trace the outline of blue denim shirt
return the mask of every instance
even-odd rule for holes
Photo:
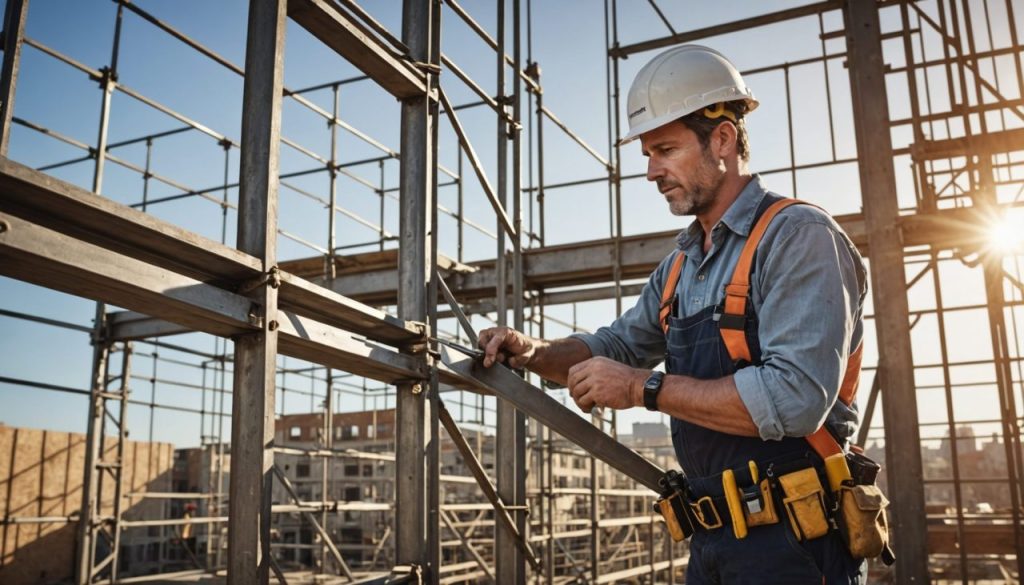
[[[751,277],[751,299],[758,318],[762,365],[745,367],[733,375],[739,394],[764,440],[778,440],[785,436],[804,437],[814,432],[827,418],[830,427],[843,439],[853,436],[859,424],[856,403],[848,408],[837,397],[849,355],[863,340],[863,306],[867,291],[867,274],[860,254],[835,221],[826,213],[811,205],[794,205],[782,210],[769,226],[758,248]],[[708,253],[703,252],[704,230],[697,220],[677,237],[678,248],[687,254],[678,287],[680,317],[690,316],[709,305],[721,303],[743,246],[753,226],[756,209],[768,191],[756,174],[712,230],[712,246]],[[591,334],[572,335],[585,343],[594,356],[605,356],[635,367],[653,368],[665,358],[666,340],[658,318],[661,294],[675,251],[662,261],[642,290],[638,303],[609,325]]]

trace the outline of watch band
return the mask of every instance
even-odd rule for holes
[[[651,411],[658,411],[657,402],[657,397],[661,390],[664,377],[664,373],[659,371],[654,371],[646,380],[643,387],[644,391],[643,394],[644,406]]]

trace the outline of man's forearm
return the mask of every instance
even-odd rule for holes
[[[672,375],[665,377],[662,390],[658,397],[658,409],[671,416],[715,430],[733,435],[759,437],[758,430],[739,394],[732,376],[711,380],[701,380],[685,376]]]
[[[592,357],[589,347],[583,342],[574,338],[564,338],[550,341],[546,340],[536,340],[537,346],[536,352],[527,365],[528,369],[545,379],[565,385],[567,381],[568,370],[574,365]]]

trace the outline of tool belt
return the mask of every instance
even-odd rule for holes
[[[833,457],[822,467],[805,458],[785,463],[771,463],[761,472],[755,462],[749,461],[747,468],[727,469],[720,475],[721,490],[694,489],[693,483],[708,485],[707,477],[698,482],[690,482],[679,472],[669,471],[662,481],[663,491],[653,508],[662,515],[674,540],[681,541],[698,531],[714,531],[730,525],[737,540],[745,538],[750,528],[787,521],[798,541],[818,539],[833,530],[839,532],[854,558],[879,558],[888,565],[896,559],[888,543],[888,525],[884,514],[888,502],[874,482],[879,465],[862,455],[852,453],[840,458],[843,464]]]

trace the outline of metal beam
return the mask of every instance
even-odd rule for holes
[[[21,217],[41,226],[93,243],[164,268],[169,268],[208,282],[219,280],[239,281],[259,276],[262,272],[260,262],[254,257],[100,196],[7,159],[0,159],[0,210]]]
[[[263,314],[259,332],[235,337],[234,378],[233,384],[228,539],[228,585],[268,584],[271,555],[270,545],[274,423],[275,384],[278,343],[278,287],[270,278],[276,265],[280,129],[287,0],[265,0],[250,3],[249,7],[243,99],[237,248],[259,260],[261,271],[269,277],[258,283],[250,295]]]
[[[222,336],[230,336],[251,332],[256,329],[259,318],[252,310],[252,302],[244,297],[136,259],[123,256],[92,244],[81,242],[69,236],[4,213],[0,213],[0,273],[42,286],[124,307],[143,309],[155,316],[196,330]]]
[[[889,116],[880,30],[878,4],[874,1],[849,0],[843,4],[853,107],[866,232],[872,253],[870,262],[878,346],[886,350],[879,353],[879,372],[886,426],[885,431],[889,494],[892,499],[894,547],[897,552],[896,577],[901,583],[928,583],[928,577],[923,479],[914,370],[905,279],[903,247],[897,222],[899,214],[891,140],[888,133],[879,133],[876,129],[888,127]]]
[[[596,283],[612,283],[612,261],[615,243],[613,239],[602,239],[523,250],[524,286],[526,290],[540,290]],[[900,216],[892,220],[902,247],[930,246],[937,249],[973,249],[986,242],[992,218],[978,209],[958,208]],[[395,304],[397,283],[393,259],[390,264],[377,253],[372,253],[372,262],[363,261],[361,256],[338,257],[351,268],[339,273],[330,286],[338,293],[368,304]],[[675,246],[676,231],[664,231],[621,238],[621,272],[623,280],[646,278]],[[452,292],[460,302],[493,298],[497,280],[494,259],[470,263],[467,270],[445,277]],[[871,256],[864,214],[836,215],[836,220],[863,254]],[[316,269],[307,259],[283,263],[281,268],[310,278],[315,282],[329,286],[316,278],[316,270],[322,271],[322,259],[317,258]],[[361,263],[367,266],[362,270],[357,268]]]
[[[485,368],[476,360],[448,347],[443,347],[439,351],[443,362],[439,366],[441,381],[464,390],[493,395],[512,404],[518,409],[550,428],[597,458],[655,492],[660,492],[660,480],[665,472],[634,451],[623,445],[553,398],[503,366]]]
[[[427,90],[426,76],[407,62],[394,50],[386,46],[372,31],[335,4],[326,0],[289,0],[288,5],[288,15],[310,33],[366,74],[384,89],[400,100],[425,95]]]

